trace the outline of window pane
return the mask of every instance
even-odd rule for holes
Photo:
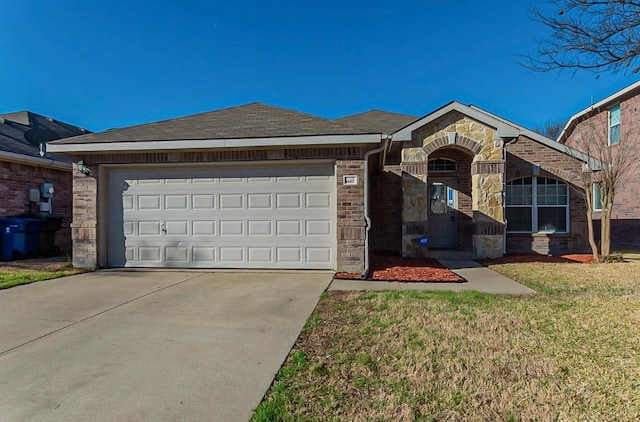
[[[531,232],[532,216],[530,207],[506,207],[507,230],[512,232],[517,231]]]
[[[539,178],[537,188],[537,205],[567,205],[568,200],[567,191],[567,187],[564,183],[554,179]]]
[[[609,109],[609,122],[610,126],[612,126],[620,124],[620,105],[615,105]]]
[[[593,187],[593,206],[594,210],[601,210],[602,208],[602,203],[601,196],[600,187],[598,184],[594,184]]]
[[[506,205],[532,205],[532,190],[531,181],[530,177],[525,179],[517,179],[513,181],[507,183],[506,190]],[[524,184],[523,182],[529,180],[529,184]]]
[[[610,127],[610,144],[615,144],[619,143],[621,139],[620,134],[620,124],[613,126]]]
[[[620,142],[620,121],[621,123],[620,114],[620,105],[615,105],[609,109],[609,144],[616,144]]]
[[[429,160],[428,165],[428,172],[449,171],[456,171],[456,162],[452,160],[440,158]]]
[[[538,210],[538,231],[566,232],[566,219],[567,207],[540,207]]]

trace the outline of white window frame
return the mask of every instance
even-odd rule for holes
[[[608,145],[610,146],[619,144],[621,141],[621,109],[620,104],[612,105],[608,110]],[[618,137],[617,141],[613,142],[611,137],[612,135],[612,128],[616,126],[618,127]],[[614,126],[611,121],[612,119],[613,110],[617,110],[618,118],[618,123]]]
[[[523,233],[532,234],[536,233],[555,234],[569,234],[571,230],[570,227],[570,204],[571,202],[569,185],[566,182],[559,180],[562,183],[567,187],[567,200],[566,205],[538,205],[538,197],[537,192],[538,178],[543,176],[532,176],[531,187],[531,205],[507,205],[505,200],[505,216],[506,214],[506,208],[531,208],[531,231],[515,231],[509,230],[509,225],[507,220],[507,233]],[[565,219],[566,230],[562,231],[539,230],[538,225],[538,208],[559,208],[562,207],[566,208]],[[550,177],[547,179],[558,180]]]
[[[602,211],[602,203],[601,196],[599,202],[596,198],[596,192],[598,192],[599,197],[600,195],[600,191],[599,187],[600,187],[598,183],[593,183],[592,186],[592,205],[593,211]]]

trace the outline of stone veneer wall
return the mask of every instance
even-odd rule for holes
[[[361,145],[351,147],[270,149],[182,152],[164,152],[133,154],[100,154],[75,157],[74,161],[82,160],[91,170],[91,175],[83,175],[74,165],[73,182],[74,201],[73,206],[72,238],[73,248],[73,263],[75,267],[93,270],[99,267],[98,211],[99,201],[98,167],[103,164],[170,163],[214,163],[240,161],[254,161],[312,159],[336,159],[337,221],[337,270],[347,272],[364,272],[365,236],[364,201],[364,163],[363,158],[367,148]],[[342,186],[342,175],[358,175],[358,186]]]
[[[496,136],[495,130],[476,121],[458,112],[454,111],[414,131],[412,145],[402,151],[403,188],[403,254],[409,256],[417,255],[416,241],[426,229],[427,186],[428,180],[426,165],[430,154],[441,148],[450,147],[461,148],[471,152],[474,156],[471,166],[473,225],[473,244],[474,252],[477,257],[494,257],[503,255],[504,224],[503,205],[504,160],[503,152],[504,141]]]

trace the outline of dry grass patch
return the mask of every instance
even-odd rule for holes
[[[74,268],[67,257],[51,257],[53,258],[34,259],[4,262],[0,262],[0,290],[18,285],[62,277],[81,273],[82,271]]]
[[[355,421],[384,420],[561,420],[636,421],[640,416],[640,300],[640,263],[595,265],[587,264],[506,264],[493,268],[544,293],[531,297],[503,297],[472,293],[428,292],[331,292],[323,297],[265,399],[254,415],[254,420],[351,420]]]

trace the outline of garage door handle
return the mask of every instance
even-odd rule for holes
[[[165,224],[163,224],[161,228],[162,232],[166,234],[167,232]]]

